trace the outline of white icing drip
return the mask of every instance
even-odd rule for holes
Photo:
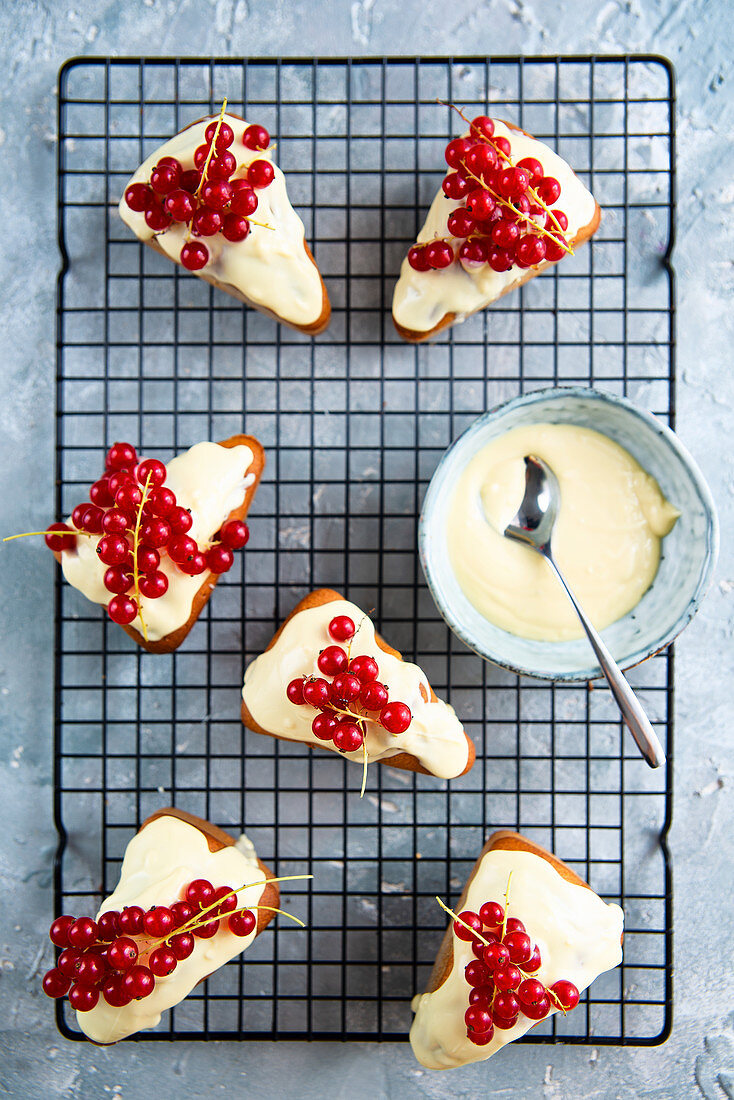
[[[457,313],[456,322],[462,321],[470,314],[484,308],[527,275],[527,270],[514,265],[508,272],[496,273],[486,264],[476,265],[452,264],[449,268],[424,272],[414,270],[405,257],[394,293],[392,310],[394,319],[401,327],[418,332],[428,332],[449,312]],[[567,239],[571,238],[593,219],[595,208],[595,199],[565,161],[540,141],[509,128],[499,120],[495,120],[495,133],[510,140],[513,163],[531,155],[540,161],[546,174],[557,178],[561,186],[561,193],[555,205],[566,213],[568,220]],[[418,238],[419,243],[448,236],[447,219],[451,211],[462,205],[463,200],[450,200],[439,188]]]
[[[332,642],[328,633],[328,624],[335,615],[349,615],[359,628],[351,644],[351,657],[368,653],[376,658],[380,671],[378,679],[388,686],[391,699],[406,702],[413,715],[408,731],[396,737],[374,721],[368,719],[366,741],[369,761],[384,760],[402,752],[411,754],[431,773],[442,778],[454,778],[462,773],[468,761],[468,742],[452,707],[441,700],[430,702],[430,685],[419,666],[398,659],[376,646],[374,625],[358,607],[347,601],[339,600],[301,611],[286,624],[276,644],[253,661],[246,670],[242,695],[250,714],[262,728],[280,736],[337,751],[331,742],[320,741],[312,734],[311,725],[315,712],[310,706],[296,706],[286,698],[285,688],[292,679],[302,676],[322,676],[316,663],[320,651]],[[362,749],[344,755],[360,764],[363,760]],[[421,685],[429,701],[422,698]]]
[[[582,992],[602,973],[617,966],[622,958],[623,912],[619,906],[606,903],[591,890],[568,882],[544,858],[529,852],[496,849],[486,853],[470,886],[464,908],[476,912],[486,900],[502,903],[512,871],[508,910],[510,916],[521,918],[532,940],[539,946],[543,963],[535,976],[547,987],[564,978],[574,983]],[[453,966],[444,983],[436,991],[415,997],[412,1004],[416,1014],[409,1036],[416,1058],[429,1069],[446,1069],[487,1059],[508,1043],[524,1035],[535,1023],[521,1014],[512,1030],[495,1029],[493,1039],[485,1046],[477,1046],[467,1039],[464,1019],[470,988],[464,977],[465,966],[474,959],[470,944],[453,936]]]
[[[228,242],[221,233],[201,239],[208,249],[210,258],[203,272],[239,290],[255,304],[268,309],[293,325],[311,325],[320,316],[323,306],[323,290],[318,270],[304,249],[305,233],[302,221],[290,204],[282,171],[274,164],[275,178],[268,187],[256,190],[258,206],[252,218],[273,227],[269,229],[253,223],[247,238],[240,242]],[[124,192],[131,183],[148,182],[151,170],[163,155],[178,158],[185,171],[194,167],[193,159],[196,148],[205,142],[205,129],[218,115],[196,123],[172,137],[145,160],[125,186],[119,208],[120,217],[141,240],[146,241],[155,236],[157,243],[173,261],[179,263],[181,249],[187,238],[189,228],[183,223],[174,223],[164,233],[156,234],[145,222],[144,213],[132,211],[125,202]],[[242,136],[249,123],[226,113],[224,118],[234,131],[235,139],[229,150],[236,158],[237,166],[233,178],[243,178],[248,164],[257,158],[272,161],[272,150],[254,151],[243,145]]]
[[[196,878],[206,878],[214,886],[247,887],[237,892],[238,906],[257,906],[266,888],[254,849],[246,837],[233,845],[211,853],[205,836],[198,828],[167,814],[153,821],[133,837],[126,850],[117,887],[101,906],[97,915],[134,904],[146,909],[154,905],[169,905],[180,899],[186,886]],[[199,982],[249,946],[255,936],[255,929],[248,937],[237,937],[222,923],[216,935],[209,939],[195,938],[195,947],[188,959],[181,961],[169,976],[156,978],[154,991],[147,997],[121,1008],[111,1007],[102,997],[90,1012],[76,1012],[79,1025],[88,1037],[98,1043],[113,1043],[138,1031],[157,1026],[163,1012],[183,1000]]]
[[[191,511],[193,522],[189,535],[202,547],[208,543],[231,512],[242,505],[247,491],[254,481],[254,475],[247,472],[253,461],[253,452],[243,444],[228,449],[211,442],[201,442],[168,463],[165,484],[176,494],[177,504]],[[172,633],[187,622],[191,614],[193,601],[207,574],[191,577],[180,571],[164,552],[159,569],[167,575],[169,582],[168,590],[161,598],[154,600],[142,597],[142,608],[149,641],[156,641]],[[106,567],[95,552],[100,537],[80,536],[76,542],[76,549],[61,552],[61,564],[66,579],[92,602],[107,605],[113,595],[103,586]],[[142,634],[142,624],[138,615],[131,625]]]

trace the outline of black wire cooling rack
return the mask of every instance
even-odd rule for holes
[[[412,995],[423,988],[446,922],[434,894],[454,902],[490,830],[516,828],[564,857],[603,897],[623,903],[626,915],[624,964],[597,980],[576,1011],[535,1028],[525,1042],[655,1044],[669,1034],[672,1011],[671,877],[665,838],[671,815],[672,653],[651,658],[631,677],[668,750],[668,771],[650,772],[625,732],[606,689],[524,680],[480,661],[448,632],[425,589],[416,553],[416,526],[423,493],[443,450],[476,416],[503,399],[547,385],[586,384],[629,396],[672,425],[674,410],[673,273],[674,77],[667,61],[646,57],[608,57],[309,60],[78,59],[63,66],[59,87],[59,236],[63,265],[59,286],[57,422],[58,515],[66,515],[100,473],[105,449],[119,437],[162,459],[198,441],[250,431],[267,449],[267,468],[250,517],[252,538],[178,653],[148,656],[68,585],[57,585],[55,810],[60,839],[55,878],[57,911],[90,912],[114,886],[125,845],[148,813],[172,803],[237,833],[244,824],[262,859],[282,874],[314,873],[313,882],[288,885],[284,907],[306,920],[305,932],[283,920],[182,1002],[148,1037],[406,1039]],[[591,186],[605,212],[600,231],[577,255],[427,346],[407,346],[393,332],[389,306],[398,268],[442,176],[443,148],[457,120],[437,98],[506,118],[551,143]],[[293,333],[183,272],[136,241],[115,212],[124,182],[145,156],[188,122],[217,110],[226,95],[232,110],[267,126],[334,304],[331,327],[314,341]],[[478,747],[471,773],[450,783],[374,765],[360,801],[361,770],[337,756],[245,732],[239,721],[241,673],[302,595],[321,584],[336,587],[374,614],[386,639],[423,665],[438,694],[450,698]],[[80,1037],[73,1012],[59,1005],[59,1025],[67,1037]]]

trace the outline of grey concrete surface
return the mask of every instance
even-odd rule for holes
[[[107,1050],[67,1043],[55,1031],[49,1003],[39,991],[38,974],[47,965],[47,930],[51,912],[51,861],[55,838],[51,817],[52,562],[42,546],[29,543],[11,557],[5,548],[0,625],[0,1094],[28,1098],[271,1095],[286,1097],[509,1097],[572,1100],[579,1097],[703,1097],[713,1100],[734,1096],[734,1000],[731,983],[732,730],[731,726],[734,563],[731,540],[734,463],[730,442],[734,392],[732,312],[734,235],[732,231],[732,6],[725,0],[567,0],[563,5],[527,0],[269,0],[37,0],[7,0],[0,8],[0,54],[5,75],[0,109],[3,395],[0,405],[0,493],[3,532],[40,527],[51,512],[55,278],[58,265],[54,226],[55,78],[61,62],[75,54],[285,55],[289,54],[659,52],[674,60],[679,80],[679,230],[675,261],[679,279],[679,434],[700,461],[719,504],[724,544],[715,583],[705,606],[678,646],[677,754],[672,842],[676,896],[676,1016],[672,1038],[662,1048],[640,1049],[514,1046],[490,1063],[441,1076],[420,1069],[407,1046],[240,1043],[125,1045]]]

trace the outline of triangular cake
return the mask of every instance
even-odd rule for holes
[[[277,320],[307,334],[318,334],[329,324],[330,304],[325,286],[307,244],[303,223],[288,199],[285,176],[273,161],[269,135],[265,128],[227,113],[196,121],[170,139],[143,162],[126,185],[119,206],[120,216],[138,238],[218,288]]]
[[[569,866],[538,844],[506,829],[494,833],[485,845],[471,873],[454,912],[458,919],[448,926],[425,991],[413,999],[414,1019],[409,1038],[416,1058],[429,1069],[448,1069],[485,1060],[553,1014],[572,1012],[584,990],[602,973],[617,966],[622,960],[623,911],[618,905],[605,903]]]
[[[542,142],[509,123],[479,115],[461,137],[452,140],[445,149],[448,172],[432,204],[416,243],[404,259],[394,293],[392,311],[396,330],[406,341],[421,342],[484,308],[563,258],[594,234],[599,224],[601,211],[593,196],[562,158]]]

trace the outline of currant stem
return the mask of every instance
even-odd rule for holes
[[[134,593],[145,641],[148,641],[147,627],[142,612],[142,597],[139,587],[139,573],[137,557],[143,509],[149,493],[149,488],[153,472],[149,472],[143,490],[141,501],[137,512],[133,538],[133,579]]]
[[[219,132],[224,119],[228,98],[224,97],[222,105],[213,136],[212,137],[208,154],[202,169],[200,182],[194,196],[197,200],[204,185],[207,181],[207,173],[211,159],[213,158],[216,148],[216,144]]]
[[[44,535],[65,535],[67,532],[57,529],[55,530],[50,530],[29,532],[16,534],[2,538],[2,542],[12,541],[19,538]],[[99,536],[92,533],[69,528],[68,534],[78,537],[80,536],[92,538],[98,538]]]
[[[476,936],[485,946],[489,947],[490,943],[483,936],[464,921],[451,909],[442,901],[440,897],[436,896],[435,899],[438,903],[455,921],[461,925],[474,936]]]

